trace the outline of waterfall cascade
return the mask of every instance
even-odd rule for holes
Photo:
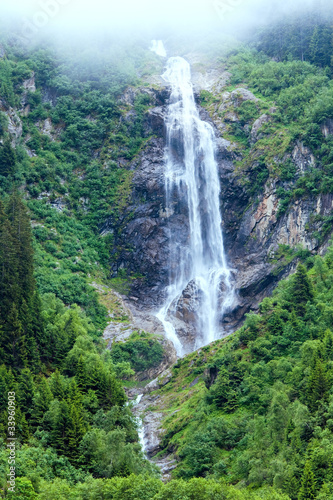
[[[150,48],[150,50],[154,52],[158,55],[162,57],[167,57],[167,55],[163,42],[160,40],[152,40],[152,44]]]
[[[224,336],[220,326],[222,318],[235,302],[235,296],[231,272],[227,264],[224,250],[220,209],[220,188],[217,163],[215,157],[215,134],[211,125],[201,120],[196,106],[191,79],[190,64],[182,57],[171,57],[167,62],[167,68],[162,77],[171,87],[171,94],[166,122],[167,142],[165,156],[165,168],[166,212],[171,215],[180,199],[188,213],[189,227],[188,242],[186,246],[179,244],[172,234],[169,235],[170,253],[170,279],[165,302],[157,316],[164,325],[166,335],[174,344],[180,356],[184,354],[184,350],[171,319],[179,300],[187,286],[191,283],[196,296],[197,305],[195,317],[196,342],[195,349]]]
[[[138,428],[139,443],[140,443],[143,453],[145,454],[146,446],[146,442],[144,434],[144,427],[142,419],[140,416],[136,416],[136,421]],[[139,394],[133,402],[133,406],[135,407],[139,405],[141,400],[143,396],[143,394]]]

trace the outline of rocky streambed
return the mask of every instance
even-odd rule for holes
[[[142,422],[142,426],[141,430],[143,450],[149,460],[160,468],[163,480],[167,481],[171,479],[171,471],[177,466],[177,461],[175,457],[172,453],[168,453],[162,457],[157,455],[160,451],[160,446],[163,430],[161,427],[161,423],[166,414],[162,411],[154,410],[154,407],[163,407],[163,402],[160,396],[150,393],[162,387],[170,381],[172,374],[171,369],[167,369],[157,378],[149,383],[143,388],[128,389],[127,394],[129,398],[134,404],[132,411],[138,420]],[[139,403],[135,403],[139,398]]]

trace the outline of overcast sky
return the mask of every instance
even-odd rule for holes
[[[0,5],[0,14],[8,13],[15,14],[22,23],[27,23],[30,27],[45,31],[55,26],[66,28],[83,30],[88,27],[98,29],[103,27],[113,29],[117,27],[123,29],[127,27],[145,28],[174,27],[181,29],[187,26],[221,26],[221,28],[233,26],[244,26],[248,23],[269,18],[275,13],[282,10],[291,11],[296,5],[302,10],[307,3],[318,5],[321,0],[256,0],[112,0],[0,0],[4,5]]]

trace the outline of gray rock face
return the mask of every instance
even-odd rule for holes
[[[255,121],[252,127],[251,132],[251,136],[252,142],[255,142],[260,138],[259,131],[264,124],[269,122],[271,119],[270,115],[264,114]]]
[[[19,117],[16,111],[11,107],[3,100],[0,99],[0,110],[7,116],[8,124],[8,131],[12,137],[12,143],[14,147],[17,144],[22,135],[23,128],[21,119]]]
[[[219,108],[219,113],[224,114],[231,106],[236,110],[244,101],[248,101],[257,102],[259,99],[254,96],[249,90],[243,88],[239,88],[231,92],[224,92],[222,95],[222,103]],[[235,113],[228,111],[226,114],[225,118],[230,121],[238,121],[237,115]],[[230,119],[228,115],[233,115],[235,119]]]
[[[251,200],[242,180],[247,175],[251,180],[251,169],[247,172],[239,172],[234,163],[241,158],[241,152],[232,144],[223,138],[224,123],[220,121],[213,123],[206,110],[200,108],[200,116],[215,127],[217,139],[216,157],[218,162],[221,185],[221,207],[225,245],[230,265],[235,271],[239,304],[223,321],[225,332],[231,332],[242,323],[245,314],[252,309],[256,310],[260,301],[272,291],[280,279],[286,276],[295,269],[295,264],[283,265],[272,258],[281,244],[295,246],[299,244],[311,251],[321,251],[317,241],[313,239],[307,229],[313,215],[325,216],[331,214],[333,198],[330,194],[295,202],[283,216],[278,216],[279,201],[275,191],[282,184],[269,179],[257,201]],[[169,283],[169,269],[172,277],[168,240],[175,237],[181,246],[186,244],[189,234],[187,209],[175,198],[171,212],[165,209],[164,160],[165,132],[164,124],[168,94],[164,88],[160,94],[155,89],[157,106],[146,114],[144,125],[146,137],[151,137],[145,149],[129,167],[133,172],[133,187],[130,204],[125,211],[121,230],[116,243],[119,257],[114,260],[112,271],[115,275],[118,269],[124,268],[143,277],[133,280],[130,300],[143,315],[156,312],[163,302],[166,287]],[[197,301],[201,299],[195,293],[195,283],[190,283],[173,308],[177,331],[184,345],[193,348],[194,342],[194,333],[191,325],[194,321]],[[315,160],[310,150],[297,141],[292,152],[283,161],[291,160],[296,168],[296,176],[289,186],[282,185],[289,189],[299,176],[314,166]],[[257,103],[257,99],[249,90],[240,88],[223,94],[222,105],[214,118],[221,112],[226,114],[231,106],[237,118],[237,107],[246,99]],[[277,108],[271,108],[268,114],[262,115],[253,125],[251,134],[254,142],[259,139],[261,127],[270,120]],[[130,91],[125,98],[127,103],[134,100]],[[175,148],[181,155],[181,148],[175,142]],[[113,228],[113,221],[107,221],[108,228]],[[225,116],[222,120],[232,120],[232,116]],[[314,229],[321,230],[319,221]]]

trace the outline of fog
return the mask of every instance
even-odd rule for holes
[[[85,45],[106,35],[120,41],[138,35],[148,39],[159,38],[173,42],[173,50],[179,39],[188,40],[188,44],[197,44],[208,36],[213,37],[224,35],[240,38],[254,27],[273,21],[283,14],[303,13],[310,7],[314,12],[323,12],[328,14],[332,4],[332,0],[279,0],[133,0],[0,0],[0,24],[8,26],[7,20],[11,21],[9,31],[25,41],[39,43],[47,38],[57,45],[60,40]]]
[[[32,29],[46,31],[55,28],[69,29],[74,31],[88,29],[99,29],[122,30],[126,29],[151,30],[162,28],[182,29],[200,27],[219,27],[223,29],[241,29],[258,22],[264,22],[268,20],[282,12],[291,12],[295,9],[302,10],[311,5],[316,9],[328,7],[331,3],[311,0],[276,1],[258,0],[171,0],[165,1],[155,0],[32,0],[12,0],[0,6],[0,13],[2,17],[7,13]]]

